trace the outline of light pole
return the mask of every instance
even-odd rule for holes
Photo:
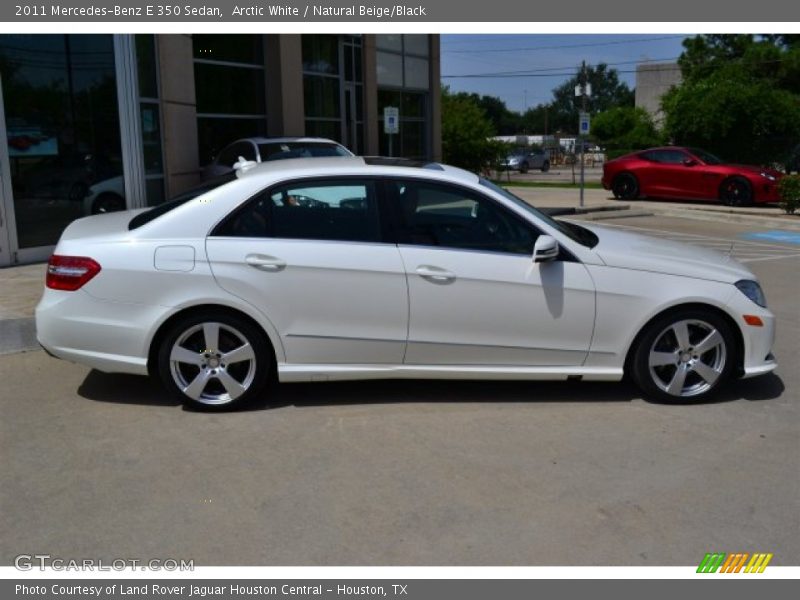
[[[583,60],[579,80],[579,85],[575,89],[575,95],[581,97],[581,112],[579,118],[579,130],[576,143],[580,143],[580,207],[584,207],[584,193],[585,175],[584,171],[585,165],[584,157],[585,145],[583,136],[584,120],[589,118],[586,113],[587,109],[587,98],[591,93],[591,89],[587,81],[586,64]],[[588,119],[586,122],[588,128]]]

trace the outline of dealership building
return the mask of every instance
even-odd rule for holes
[[[46,260],[65,225],[102,207],[111,209],[153,206],[200,183],[203,170],[227,144],[242,137],[315,136],[334,139],[360,155],[389,155],[429,160],[441,160],[439,39],[437,35],[0,35],[0,147],[0,266]],[[385,134],[383,116],[386,106],[399,109],[399,133]]]

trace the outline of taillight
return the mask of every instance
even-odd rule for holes
[[[53,289],[67,291],[74,291],[79,289],[94,277],[101,270],[101,266],[91,258],[83,257],[53,255],[49,260],[46,278],[46,287]]]

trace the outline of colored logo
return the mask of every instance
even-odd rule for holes
[[[755,553],[751,554],[745,553],[707,553],[697,569],[696,573],[763,573],[769,563],[773,557],[773,553]]]

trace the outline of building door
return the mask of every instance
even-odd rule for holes
[[[362,154],[360,139],[358,128],[357,111],[357,86],[352,83],[345,83],[344,88],[343,122],[344,136],[344,143],[354,154],[358,155]]]
[[[73,220],[91,213],[91,207],[87,201],[94,186],[122,180],[122,158],[113,37],[109,35],[4,35],[0,46],[0,76],[2,80],[2,116],[0,154],[3,199],[0,245],[3,249],[0,258],[5,264],[46,259],[64,228]]]

